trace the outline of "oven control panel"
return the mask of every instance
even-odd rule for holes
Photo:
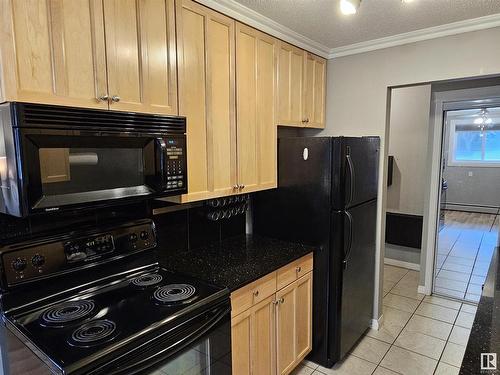
[[[180,190],[179,193],[187,192],[186,164],[187,158],[185,147],[184,138],[165,138],[166,148],[166,189],[168,192]]]
[[[73,236],[65,235],[58,239],[33,241],[11,246],[6,248],[2,248],[2,266],[7,284],[12,285],[48,276],[79,269],[118,257],[156,247],[156,236],[152,222],[148,220],[144,223],[133,225],[124,225],[102,233],[89,235]]]

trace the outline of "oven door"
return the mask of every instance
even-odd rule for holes
[[[89,372],[89,374],[124,375],[140,374],[145,375],[171,374],[210,375],[232,375],[231,348],[230,308],[229,302],[224,302],[185,322],[175,329],[143,345],[136,347],[133,351],[123,354],[119,358],[110,361],[104,366]]]
[[[172,153],[171,149],[184,149],[184,135],[167,136],[134,132],[110,132],[75,130],[43,129],[16,129],[22,148],[23,193],[26,210],[30,213],[54,211],[65,208],[74,208],[80,206],[102,205],[120,200],[146,197],[160,194],[164,195],[184,193],[185,186],[172,188],[171,184],[167,186],[167,174],[170,170],[168,160]]]

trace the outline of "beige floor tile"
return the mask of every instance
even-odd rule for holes
[[[470,314],[463,311],[462,310],[459,314],[455,323],[455,325],[469,329],[473,328],[472,327],[475,316],[474,314]]]
[[[450,263],[467,266],[473,266],[474,262],[474,260],[469,258],[465,258],[457,257],[451,255],[447,257],[446,261],[447,261]]]
[[[471,293],[467,293],[464,298],[468,301],[478,303],[480,299],[481,296],[472,294]]]
[[[471,330],[469,329],[458,326],[454,326],[450,335],[449,340],[451,342],[459,345],[466,346],[470,335]]]
[[[461,367],[461,365],[465,351],[466,347],[464,346],[458,345],[454,343],[448,342],[443,353],[441,360],[443,362],[456,367]]]
[[[479,295],[483,294],[482,293],[482,285],[474,284],[470,283],[467,288],[467,293]]]
[[[425,317],[417,315],[413,315],[408,323],[404,329],[406,331],[413,333],[420,333],[437,338],[443,340],[447,340],[452,329],[453,325],[448,323]]]
[[[470,283],[477,284],[481,285],[484,284],[486,276],[482,276],[472,275],[470,281]]]
[[[396,282],[394,281],[384,280],[383,282],[383,286],[384,292],[389,291],[396,285]]]
[[[314,371],[315,370],[309,367],[304,364],[301,364],[291,372],[291,375],[311,375]]]
[[[435,287],[434,290],[437,296],[438,295],[446,296],[451,298],[464,299],[464,297],[465,293],[463,292],[458,291],[444,288]]]
[[[464,303],[463,305],[462,303],[461,311],[463,311],[467,313],[476,314],[477,310],[477,306],[472,305]]]
[[[432,375],[437,364],[437,361],[413,352],[394,346],[393,345],[381,363],[381,366],[405,375]]]
[[[442,362],[439,362],[435,372],[434,375],[458,375],[459,373],[459,368],[457,367],[452,366]]]
[[[420,276],[418,271],[410,270],[409,270],[399,282],[399,283],[404,284],[410,286],[418,286]]]
[[[396,282],[400,281],[403,277],[408,271],[407,269],[402,268],[389,265],[384,265],[384,281],[391,281]]]
[[[397,375],[399,374],[388,369],[384,368],[380,366],[379,365],[373,374],[374,375]]]
[[[441,306],[422,302],[416,311],[416,314],[434,319],[435,319],[449,323],[453,323],[457,317],[458,311],[456,310]]]
[[[410,318],[412,314],[404,311],[395,309],[388,307],[384,307],[383,312],[383,321],[381,326],[378,330],[370,329],[367,334],[369,336],[383,341],[392,344]]]
[[[454,309],[459,310],[461,306],[461,302],[452,301],[448,299],[443,298],[434,296],[426,296],[425,295],[424,302],[428,303],[442,306]]]
[[[440,357],[446,344],[446,341],[429,336],[416,332],[410,332],[406,330],[403,330],[396,340],[394,344],[395,345],[408,350],[430,357],[434,359],[439,360]]]
[[[481,276],[485,277],[487,276],[487,272],[488,270],[478,268],[474,268],[472,272],[473,275],[477,276]]]
[[[452,280],[465,282],[469,282],[470,277],[470,273],[462,273],[443,269],[439,272],[438,277]]]
[[[418,293],[418,289],[417,291],[418,286],[409,286],[405,284],[398,283],[390,292],[394,294],[414,299],[421,301],[425,296],[424,294],[420,293]]]
[[[385,297],[383,299],[383,305],[404,311],[412,313],[416,310],[420,302],[414,299],[390,293]]]
[[[352,354],[358,357],[376,364],[379,364],[383,357],[389,349],[390,345],[386,343],[368,336],[365,336],[357,345],[353,350]]]
[[[442,271],[441,271],[438,276],[435,280],[435,286],[437,287],[449,289],[464,292],[466,291],[468,282],[459,281],[443,278],[440,276]]]
[[[446,260],[443,265],[442,268],[443,269],[458,272],[467,273],[471,273],[472,271],[472,266],[459,265],[459,264],[448,262],[448,260]]]
[[[330,375],[371,375],[377,366],[377,365],[352,355],[351,355],[341,362],[334,365],[331,369],[320,366],[316,370],[323,374]]]
[[[302,363],[303,364],[311,368],[316,369],[319,365],[311,361],[307,360],[303,360]]]

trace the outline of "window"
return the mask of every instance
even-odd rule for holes
[[[453,166],[491,166],[500,167],[500,123],[489,122],[488,125],[481,126],[470,120],[466,122],[463,120],[453,119],[449,121],[450,127],[448,165]]]

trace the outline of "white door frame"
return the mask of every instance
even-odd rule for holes
[[[488,87],[460,90],[433,92],[431,98],[431,106],[429,140],[429,151],[427,161],[427,172],[429,184],[426,193],[424,212],[424,219],[422,248],[425,252],[425,256],[421,256],[421,270],[425,270],[425,274],[421,276],[418,292],[430,295],[433,290],[433,278],[438,227],[440,204],[440,192],[442,173],[442,147],[444,111],[450,110],[489,106],[500,106],[500,85]]]

